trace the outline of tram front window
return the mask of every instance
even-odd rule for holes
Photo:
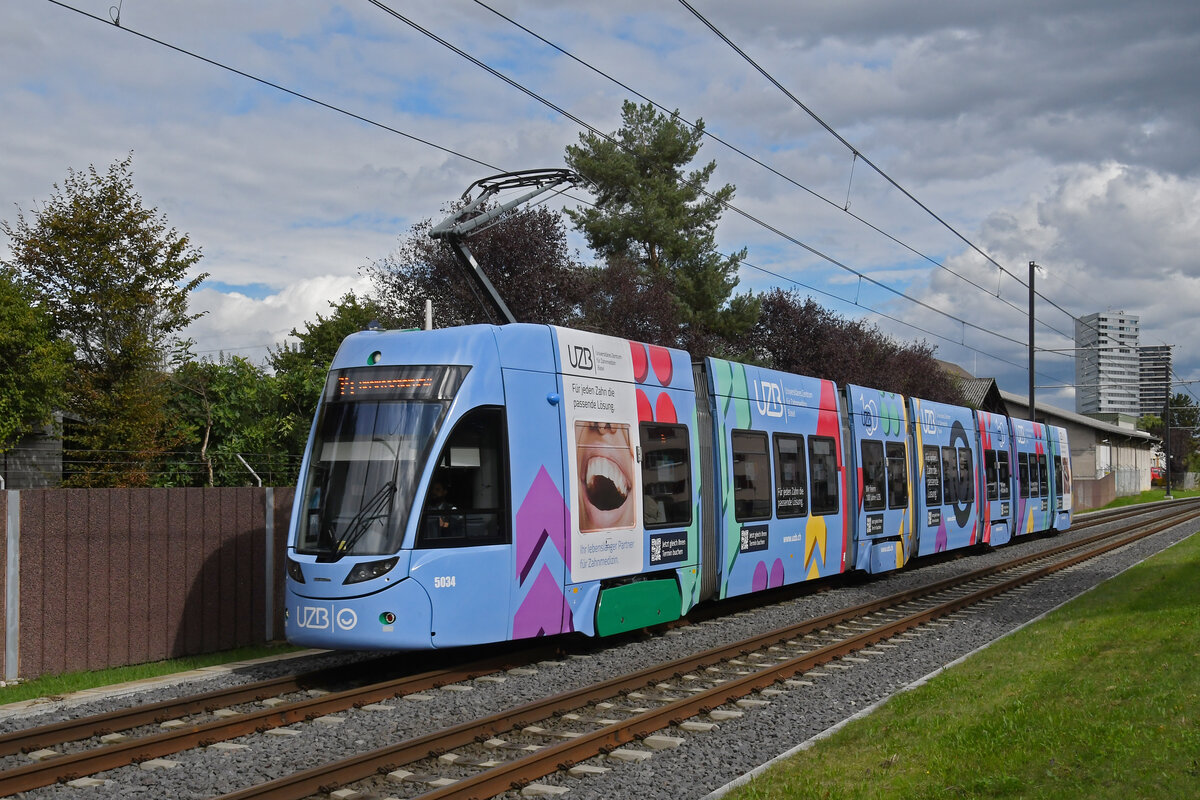
[[[316,555],[319,560],[333,561],[347,555],[363,556],[392,554],[400,548],[419,479],[433,440],[449,405],[447,394],[452,396],[466,371],[462,368],[409,368],[392,368],[380,377],[382,370],[342,370],[330,376],[302,490],[302,512],[295,545],[298,553]]]

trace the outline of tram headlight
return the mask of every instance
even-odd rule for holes
[[[382,576],[394,567],[399,560],[398,556],[386,559],[356,564],[351,570],[342,584],[346,585],[371,580]]]
[[[286,568],[288,576],[297,583],[306,583],[300,563],[290,559],[286,559]]]

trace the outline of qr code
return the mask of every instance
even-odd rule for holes
[[[662,560],[662,542],[660,538],[652,538],[650,541],[650,557],[651,563],[656,563]]]
[[[749,536],[746,530],[744,529],[740,533],[741,539],[741,548],[743,551],[749,548]]]

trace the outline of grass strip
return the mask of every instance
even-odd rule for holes
[[[299,648],[281,643],[247,647],[213,653],[95,671],[81,671],[41,677],[0,688],[0,705],[37,698],[54,698],[84,690],[170,675],[211,666],[280,655],[301,650]]]
[[[1144,491],[1137,495],[1119,497],[1101,508],[1106,509],[1148,503],[1157,503],[1165,500],[1165,488],[1161,487]],[[1176,488],[1172,490],[1172,499],[1178,499],[1200,496],[1200,489],[1184,490]]]
[[[1031,626],[1008,637],[915,690],[898,695],[873,714],[850,725],[729,794],[730,800],[877,798],[1032,798],[1200,798],[1200,534],[1194,536],[1107,582]]]

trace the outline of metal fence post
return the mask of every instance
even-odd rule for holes
[[[6,560],[5,608],[5,653],[4,680],[14,680],[19,676],[20,592],[20,491],[7,489]]]

